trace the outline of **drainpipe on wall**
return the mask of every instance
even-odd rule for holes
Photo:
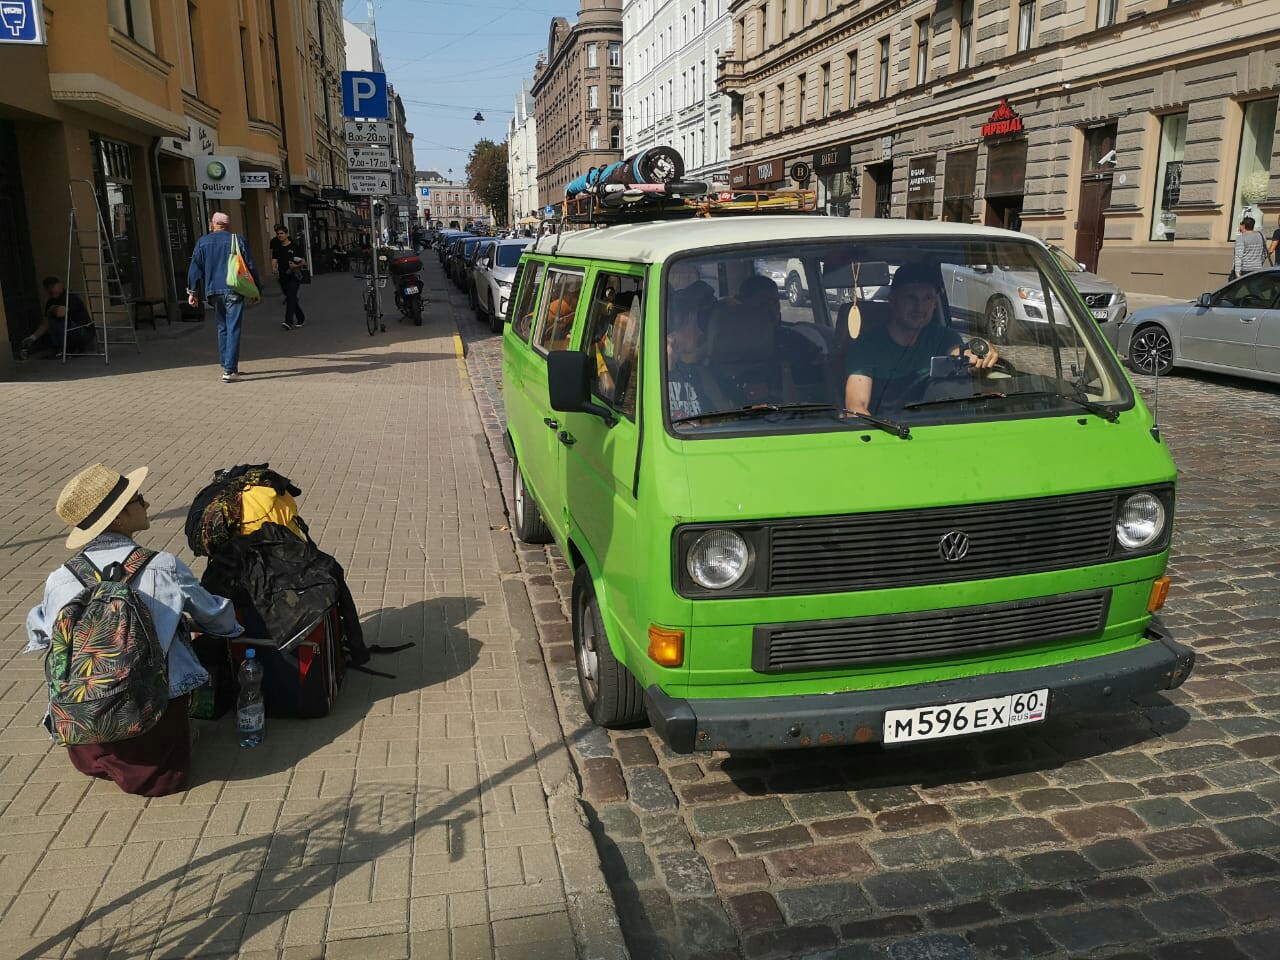
[[[161,143],[161,138],[155,137],[152,141],[150,151],[152,183],[152,201],[154,205],[162,246],[166,280],[165,287],[166,317],[180,317],[180,309],[178,305],[172,243],[166,218],[158,163]]]

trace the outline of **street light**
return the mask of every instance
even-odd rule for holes
[[[482,113],[478,110],[473,118],[473,119],[478,125],[486,121]]]

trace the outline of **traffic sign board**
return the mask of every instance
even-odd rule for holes
[[[390,146],[392,137],[391,132],[391,124],[386,121],[373,121],[345,120],[344,125],[344,136],[345,144],[349,146]]]
[[[350,193],[357,195],[372,196],[382,196],[389,195],[391,191],[391,177],[389,173],[351,171],[348,175]]]
[[[388,117],[388,95],[386,74],[360,71],[342,71],[341,82],[343,101],[343,116],[351,118],[384,119]]]
[[[0,43],[35,44],[43,44],[43,17],[41,0],[0,0]]]
[[[390,172],[390,151],[380,148],[363,148],[350,146],[346,148],[348,171],[367,171]]]

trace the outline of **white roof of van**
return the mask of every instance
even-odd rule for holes
[[[830,239],[848,240],[893,238],[970,238],[1032,240],[1028,235],[1005,230],[964,224],[925,221],[827,217],[812,215],[724,215],[717,217],[659,221],[588,228],[542,237],[529,247],[527,252],[590,259],[608,259],[629,262],[659,262],[677,253],[718,246],[776,241],[800,241]]]

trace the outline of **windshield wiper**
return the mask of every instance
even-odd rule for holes
[[[749,416],[774,413],[832,412],[855,418],[903,439],[910,439],[910,431],[907,426],[830,404],[822,403],[759,403],[745,406],[730,410],[714,411],[672,419],[673,425],[694,421],[704,421],[726,419],[739,416]]]
[[[904,405],[904,409],[912,410],[926,407],[992,399],[1049,398],[1059,399],[1079,406],[1086,410],[1111,422],[1118,420],[1118,413],[1114,409],[1079,396],[1068,395],[1058,391],[1019,391],[1011,392],[985,391],[962,396],[912,402]]]

